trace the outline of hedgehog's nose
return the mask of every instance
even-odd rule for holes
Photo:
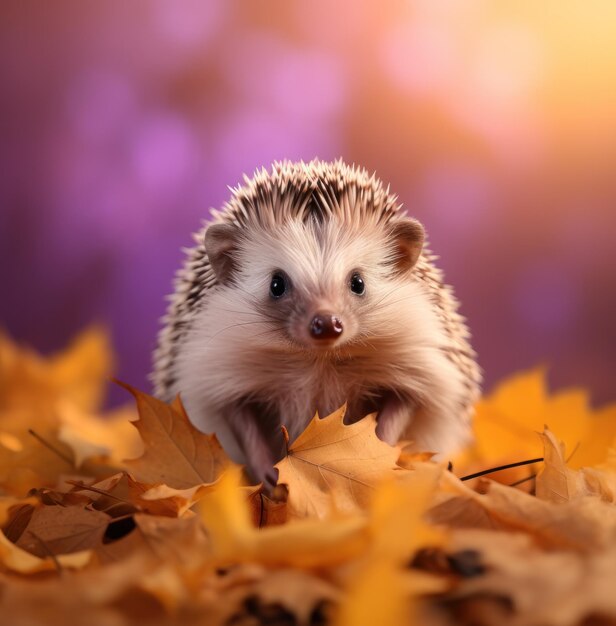
[[[312,338],[319,340],[331,340],[336,339],[343,333],[343,325],[341,320],[336,316],[330,313],[319,312],[314,316],[309,325],[309,331]]]

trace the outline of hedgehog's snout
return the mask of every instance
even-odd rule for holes
[[[311,338],[319,342],[325,342],[330,343],[338,339],[343,334],[343,325],[342,321],[338,316],[328,312],[317,312],[310,322],[308,330]]]

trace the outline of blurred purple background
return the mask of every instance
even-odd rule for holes
[[[520,0],[514,3],[450,0],[375,3],[365,0],[292,2],[211,0],[104,2],[3,1],[0,7],[0,281],[0,323],[13,336],[46,352],[62,348],[72,335],[94,320],[111,327],[122,379],[146,389],[151,353],[174,273],[182,261],[181,246],[192,245],[190,236],[211,208],[221,205],[243,174],[277,159],[343,158],[376,171],[428,230],[431,245],[462,303],[486,377],[486,389],[511,372],[546,361],[551,385],[589,386],[595,405],[615,398],[616,333],[613,322],[616,215],[616,5],[610,0],[588,2]]]

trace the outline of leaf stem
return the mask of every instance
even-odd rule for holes
[[[57,448],[47,441],[32,429],[28,429],[28,433],[31,435],[51,451],[74,468],[75,464],[73,460],[69,456],[65,454]]]
[[[521,466],[533,464],[544,461],[543,457],[527,460],[513,463],[485,470],[468,475],[460,478],[461,481],[465,481],[480,477],[489,474],[508,469]]]
[[[119,497],[110,492],[110,491],[94,487],[93,485],[87,485],[81,481],[77,480],[67,479],[65,482],[76,487],[78,491],[84,490],[85,491],[89,491],[115,499],[122,503],[128,504],[132,504],[131,500],[127,500]]]

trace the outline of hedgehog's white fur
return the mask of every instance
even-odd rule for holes
[[[274,414],[273,422],[263,427],[275,433],[282,421],[292,439],[299,435],[317,409],[322,416],[348,401],[351,418],[357,419],[367,397],[385,388],[406,399],[381,435],[385,440],[412,439],[418,449],[450,454],[469,436],[469,423],[482,375],[468,341],[469,334],[450,287],[444,284],[426,244],[411,274],[394,274],[391,270],[393,252],[389,234],[392,224],[406,219],[393,195],[363,169],[315,160],[309,163],[275,163],[271,173],[262,170],[238,189],[213,222],[234,224],[242,233],[241,245],[235,250],[236,275],[230,284],[218,284],[204,248],[205,225],[177,281],[175,293],[155,355],[155,393],[167,400],[179,392],[194,423],[205,432],[216,432],[228,453],[238,461],[250,463],[256,430],[238,446],[238,428],[228,410],[250,398],[262,407],[264,422]],[[313,349],[302,339],[306,316],[317,310],[335,311],[345,321],[343,341],[330,350]],[[301,303],[283,320],[264,315],[261,305],[268,297],[269,280],[274,269],[283,269],[292,280],[294,297]],[[347,289],[349,271],[360,268],[366,285],[366,298],[358,298]]]

